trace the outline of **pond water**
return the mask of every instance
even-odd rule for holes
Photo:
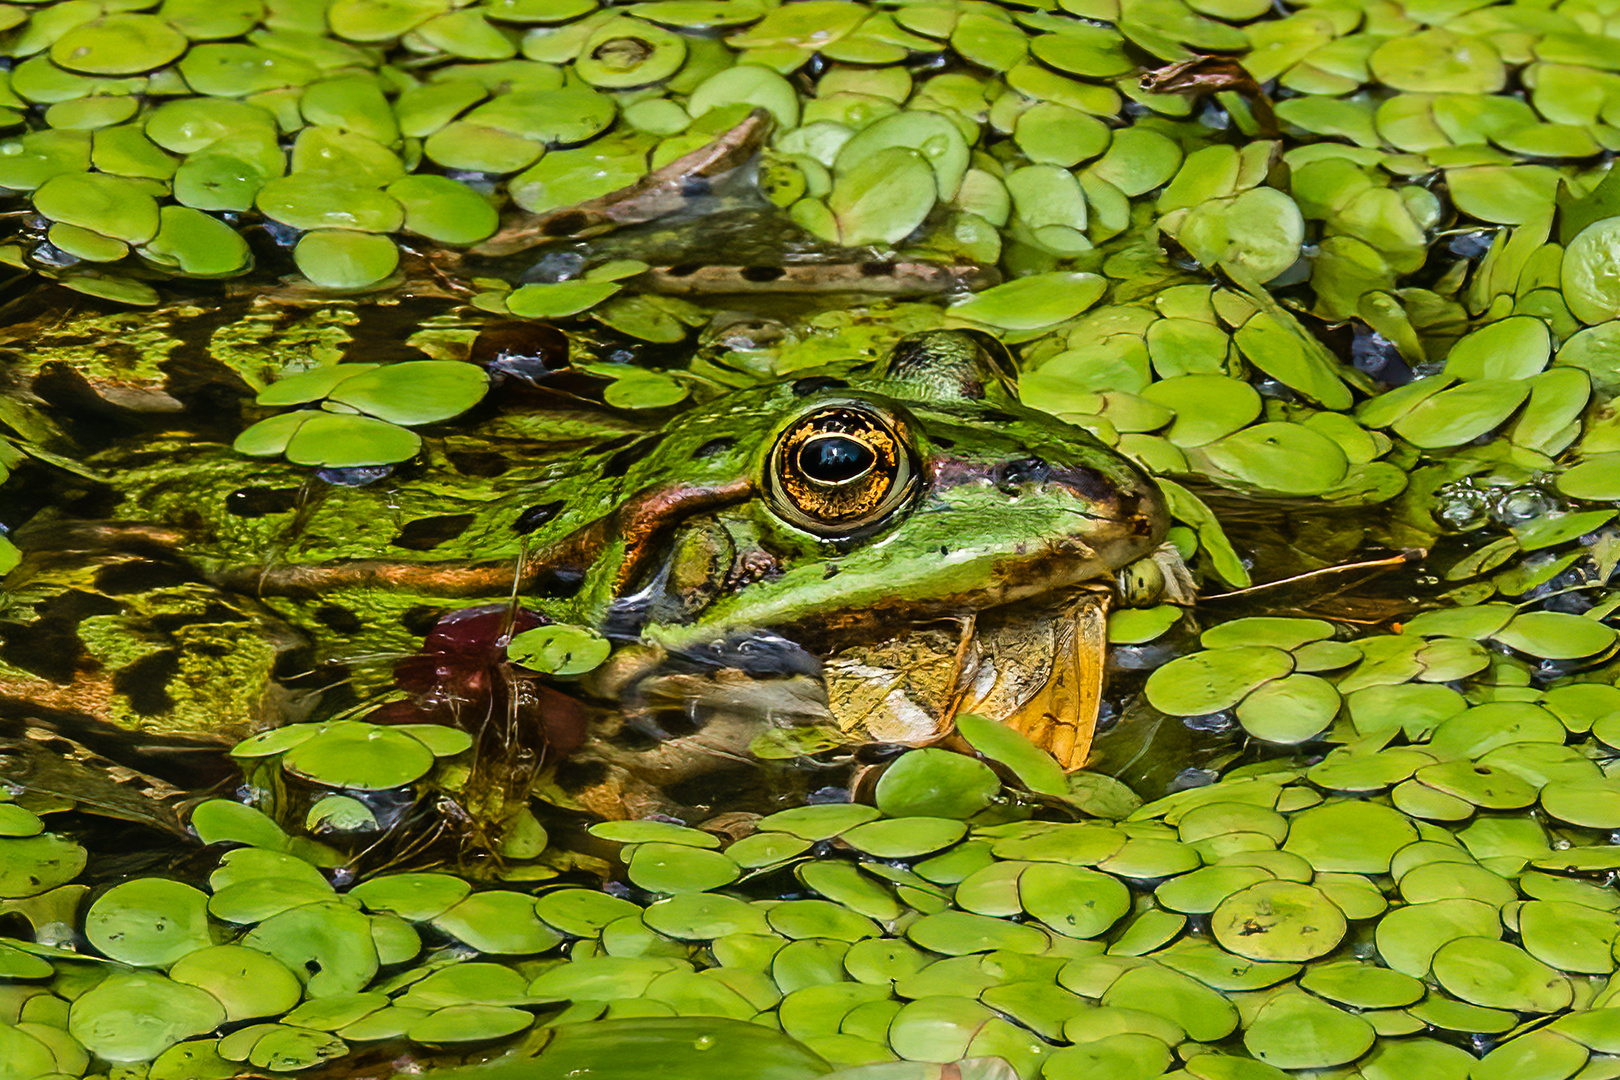
[[[880,3],[363,0],[69,1],[0,10],[0,259],[9,267],[0,336],[0,1079],[216,1080],[254,1076],[867,1078],[1600,1080],[1620,1075],[1620,633],[1620,429],[1612,14],[1602,5],[1323,3],[1291,9],[1243,0]]]

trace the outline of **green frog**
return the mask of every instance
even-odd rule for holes
[[[807,745],[792,733],[814,731],[848,740],[922,744],[944,736],[956,711],[985,712],[1020,729],[1072,769],[1084,763],[1100,694],[1106,608],[1113,574],[1142,561],[1165,562],[1176,598],[1188,599],[1191,581],[1163,546],[1169,520],[1159,489],[1141,469],[1078,428],[1017,404],[980,340],[966,332],[930,331],[901,338],[874,380],[808,378],[732,393],[619,450],[614,473],[550,504],[525,566],[526,583],[573,594],[549,607],[555,616],[598,629],[618,646],[611,660],[583,682],[590,696],[619,702],[621,723],[652,738],[627,751],[619,724],[602,727],[580,755],[612,765],[622,776],[679,781],[699,756],[720,760]],[[613,785],[616,806],[634,784]],[[775,738],[758,739],[762,719]]]
[[[844,741],[926,742],[940,736],[960,709],[991,713],[1022,728],[1072,766],[1085,760],[1084,712],[1100,681],[1101,609],[1086,588],[1159,551],[1169,523],[1160,493],[1144,472],[1076,427],[1021,406],[982,343],[967,332],[929,331],[901,339],[874,379],[810,377],[732,392],[648,430],[627,429],[602,447],[557,449],[493,469],[445,441],[422,482],[309,489],[292,466],[240,458],[206,439],[153,440],[143,483],[92,540],[53,519],[33,531],[97,562],[76,564],[24,529],[25,562],[11,580],[13,640],[74,608],[82,662],[59,650],[49,671],[0,672],[0,691],[63,708],[130,726],[238,735],[298,717],[309,699],[283,691],[316,662],[407,652],[445,610],[510,594],[552,619],[596,628],[616,645],[612,658],[570,690],[620,707],[578,750],[580,761],[651,786],[692,773],[695,760],[744,757],[773,731],[783,757],[809,744],[796,733],[835,730]],[[342,673],[358,699],[388,686],[388,665],[355,663]],[[417,521],[453,522],[424,542]],[[91,582],[141,582],[149,587],[89,590]],[[78,600],[50,599],[65,586]]]

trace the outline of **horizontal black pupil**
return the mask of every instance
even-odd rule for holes
[[[870,448],[858,441],[840,436],[830,436],[815,440],[803,446],[799,454],[799,465],[802,472],[811,479],[824,483],[842,483],[860,475],[872,467],[876,459]]]

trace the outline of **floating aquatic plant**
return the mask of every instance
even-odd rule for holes
[[[233,445],[240,453],[266,457],[284,455],[294,463],[336,469],[393,464],[411,459],[420,451],[421,438],[408,428],[451,419],[475,405],[487,391],[488,375],[473,364],[425,360],[384,366],[363,363],[338,365],[301,372],[280,380],[258,394],[255,400],[260,406],[321,405],[320,409],[305,408],[268,417],[243,431]]]

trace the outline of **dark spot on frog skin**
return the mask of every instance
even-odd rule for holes
[[[464,452],[449,452],[446,457],[458,472],[466,476],[485,478],[500,476],[509,471],[512,463],[510,457],[504,453],[490,452],[486,453]]]
[[[512,530],[519,535],[526,535],[536,530],[549,522],[565,507],[563,499],[529,507],[522,511],[512,525]]]
[[[662,443],[664,437],[662,433],[638,439],[609,457],[601,469],[601,476],[609,478],[623,477],[633,465],[647,457]]]
[[[0,658],[14,666],[61,685],[69,684],[78,672],[85,650],[77,637],[78,624],[84,619],[94,616],[115,614],[122,609],[118,602],[105,596],[81,590],[70,590],[37,606],[38,618],[25,626],[14,624],[0,624]]]
[[[890,277],[894,275],[896,264],[892,261],[877,261],[861,263],[858,270],[862,276],[867,278]]]
[[[736,445],[736,440],[729,437],[722,437],[708,441],[697,448],[693,454],[693,458],[699,460],[704,459],[727,452]]]
[[[314,612],[315,620],[333,631],[344,634],[356,634],[363,630],[364,624],[354,612],[337,605],[325,605]]]
[[[795,381],[792,385],[792,391],[794,396],[802,398],[826,390],[840,390],[848,388],[848,383],[839,379],[823,377],[811,377]]]
[[[174,707],[174,701],[167,691],[168,682],[178,673],[180,665],[177,651],[165,649],[149,654],[124,666],[113,674],[113,688],[115,692],[126,695],[133,711],[141,715],[153,715],[165,712]]]
[[[475,514],[461,514],[424,517],[408,522],[390,542],[390,546],[417,551],[425,551],[456,538],[474,522]]]
[[[576,595],[583,586],[585,579],[585,568],[571,565],[559,565],[542,572],[536,579],[531,591],[537,595],[550,598],[567,598]]]
[[[296,509],[298,498],[298,488],[277,488],[249,487],[233,492],[226,497],[224,506],[227,513],[240,518],[257,518],[275,514],[289,513]]]
[[[739,276],[747,281],[763,283],[777,280],[783,277],[786,272],[782,267],[760,266],[750,266],[742,269]]]
[[[669,267],[665,272],[666,276],[677,278],[687,277],[697,272],[702,268],[700,263],[682,263]]]
[[[245,622],[248,617],[241,612],[220,601],[210,599],[200,611],[180,611],[154,615],[149,618],[148,624],[153,630],[168,634],[186,627],[201,625],[223,625]],[[202,643],[192,643],[192,648],[203,648]]]
[[[126,595],[197,582],[202,580],[196,571],[183,563],[171,561],[132,560],[102,567],[98,570],[94,579],[97,590],[111,596]]]
[[[437,606],[414,606],[402,613],[400,620],[404,630],[416,636],[425,636],[435,628],[446,613],[446,608]]]

